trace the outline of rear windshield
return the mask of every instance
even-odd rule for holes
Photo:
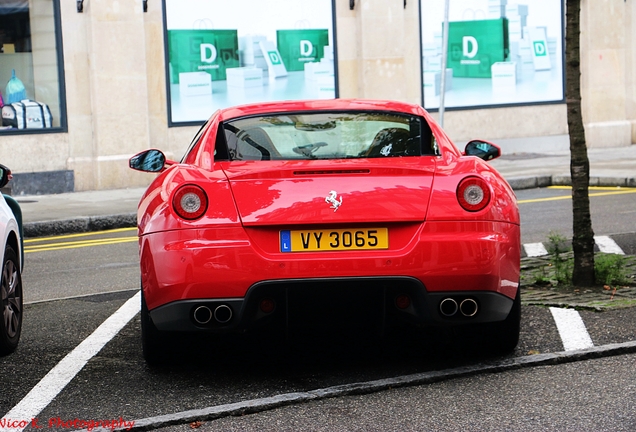
[[[401,157],[428,155],[435,154],[432,144],[430,128],[422,118],[404,114],[363,112],[331,113],[317,113],[283,114],[244,118],[223,123],[225,143],[217,141],[217,146],[224,145],[224,149],[217,148],[217,155],[223,154],[228,160],[297,160]]]

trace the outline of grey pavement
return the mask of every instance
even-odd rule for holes
[[[563,375],[580,377],[583,382],[578,386],[588,389],[597,383],[606,383],[610,389],[615,380],[610,378],[596,379],[602,369],[616,375],[622,364],[629,372],[634,369],[627,366],[634,358],[620,355],[636,353],[636,340],[584,349],[493,360],[454,368],[430,371],[372,381],[360,382],[301,392],[288,393],[135,420],[129,431],[157,430],[161,432],[184,432],[196,429],[203,432],[223,430],[241,431],[260,430],[281,431],[300,430],[355,431],[416,430],[463,430],[459,423],[471,423],[467,430],[631,430],[629,427],[617,429],[613,427],[598,429],[613,422],[633,406],[616,403],[623,393],[615,396],[607,410],[618,413],[611,418],[607,412],[600,416],[599,424],[591,428],[589,423],[581,422],[572,429],[555,427],[553,423],[546,428],[537,427],[538,413],[530,416],[519,415],[521,407],[527,410],[538,403],[557,406],[562,412],[563,398],[560,392],[545,384],[551,380],[531,377],[525,385],[508,385],[511,372],[533,368],[543,374],[553,374],[556,366],[585,361],[613,357],[606,366],[584,373],[579,372],[587,366],[576,364],[576,370]],[[472,417],[457,412],[457,398],[472,392],[466,399],[468,407],[473,408],[489,394],[502,394],[504,387],[519,393],[502,397],[514,402],[506,408],[504,403],[481,404]],[[477,376],[486,376],[473,386],[460,383],[456,388],[456,394],[444,397],[431,396],[431,387],[450,380],[469,380]],[[483,391],[491,374],[495,374],[493,380],[506,380],[490,392]],[[520,424],[510,429],[509,418],[504,419],[494,411],[510,409],[504,416],[513,416]],[[417,411],[432,401],[438,401],[438,410],[423,409],[427,412],[420,415]],[[529,394],[547,389],[531,403],[521,401]],[[415,392],[416,396],[405,398],[400,396],[401,391]],[[561,416],[557,413],[549,413],[549,419],[552,423]],[[570,396],[573,392],[563,384],[560,388]],[[107,428],[95,428],[94,432],[109,432]],[[583,398],[581,403],[590,407],[589,399]],[[455,418],[443,418],[454,411]],[[565,417],[571,419],[571,411],[567,411]],[[353,409],[352,402],[362,405]],[[476,426],[491,423],[490,427]],[[547,403],[548,397],[557,399]],[[541,404],[541,413],[547,409]],[[603,390],[603,399],[608,390]],[[540,366],[551,366],[541,370]],[[439,393],[445,395],[453,392]]]
[[[506,179],[514,189],[523,189],[553,185],[570,185],[570,153],[568,148],[554,151],[530,152],[510,152],[502,145],[502,156],[491,163]],[[613,186],[636,187],[636,144],[627,147],[609,148],[594,148],[588,149],[588,157],[590,161],[590,186]]]
[[[136,226],[136,207],[145,188],[123,189],[78,192],[49,195],[23,195],[15,197],[22,207],[25,233],[25,237],[34,237]],[[495,143],[502,145],[502,157],[490,163],[505,177],[514,189],[523,189],[553,185],[569,185],[569,170],[570,156],[569,149],[564,148],[562,137],[551,149],[546,149],[546,140],[527,143],[523,146],[518,144],[522,141],[509,140]],[[627,147],[613,148],[589,148],[591,186],[613,186],[636,187],[636,144]],[[149,183],[153,177],[149,174]],[[527,152],[530,147],[534,152]]]
[[[145,188],[137,188],[91,191],[44,195],[28,195],[14,196],[20,205],[24,224],[24,237],[27,238],[104,230],[136,226],[136,214],[137,206]]]

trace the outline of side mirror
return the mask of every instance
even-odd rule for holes
[[[135,155],[129,159],[129,167],[136,170],[147,172],[160,172],[163,170],[166,163],[166,157],[162,151],[155,149],[149,149]]]
[[[480,140],[473,140],[468,142],[463,153],[468,156],[475,156],[484,160],[487,161],[497,158],[501,156],[501,149],[496,145],[492,143],[486,141]]]
[[[1,188],[7,185],[7,183],[11,180],[12,176],[11,171],[8,167],[5,166],[0,164],[0,188]]]

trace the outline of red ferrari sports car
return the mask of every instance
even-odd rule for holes
[[[130,158],[130,168],[157,174],[139,203],[138,218],[142,298],[142,346],[147,362],[160,361],[170,348],[163,336],[175,332],[226,333],[253,329],[273,320],[289,328],[297,326],[336,327],[350,323],[368,328],[407,323],[420,327],[446,327],[479,329],[499,352],[512,350],[518,342],[520,315],[520,221],[515,195],[505,179],[485,161],[498,157],[501,149],[486,141],[470,141],[462,153],[422,107],[401,102],[341,99],[253,104],[219,110],[200,128],[180,162],[168,160],[162,152],[151,148]]]

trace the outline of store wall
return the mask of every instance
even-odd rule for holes
[[[412,0],[404,7],[403,0],[356,0],[354,10],[350,10],[349,1],[337,1],[336,16],[337,23],[340,97],[345,98],[352,97],[386,99],[394,99],[414,103],[421,103],[419,48],[419,9],[417,1]]]
[[[588,146],[603,147],[612,147],[631,144],[636,141],[634,102],[634,78],[636,74],[634,67],[634,25],[633,18],[636,5],[633,1],[628,2],[616,0],[582,1],[581,34],[582,101]]]
[[[631,9],[628,8],[627,13],[628,20],[627,35],[627,57],[628,61],[627,76],[628,74],[626,96],[628,100],[627,109],[627,117],[631,122],[632,137],[631,142],[636,144],[636,2],[630,1]]]
[[[625,65],[624,73],[625,79],[625,89],[624,93],[625,105],[625,120],[630,123],[631,134],[631,143],[636,144],[636,2],[632,1],[627,1],[625,5],[625,10],[623,11],[624,27],[624,35],[621,40],[624,45],[624,49],[621,49],[621,53],[624,57]]]
[[[134,153],[149,146],[149,106],[146,55],[146,34],[141,1],[125,1],[93,0],[84,2],[84,13],[77,13],[74,2],[62,2],[62,22],[64,41],[64,59],[67,76],[67,96],[69,125],[70,151],[66,166],[75,172],[75,190],[104,189],[142,184],[141,176],[127,168],[127,159]]]
[[[162,5],[160,1],[148,1],[148,11],[144,14],[141,0],[85,0],[83,13],[77,13],[75,1],[61,1],[68,132],[48,134],[0,136],[0,161],[12,168],[15,173],[73,172],[75,191],[143,186],[153,180],[151,175],[132,171],[127,166],[127,158],[140,150],[151,147],[163,149],[170,158],[180,159],[198,127],[168,127]],[[406,9],[403,0],[356,0],[354,10],[349,9],[349,0],[336,0],[337,47],[340,97],[395,99],[415,103],[421,103],[419,8],[417,0],[407,0]],[[636,2],[619,0],[583,0],[582,62],[583,106],[588,143],[590,147],[629,145],[636,140],[636,26],[634,22]],[[460,147],[467,139],[479,137],[494,140],[517,139],[523,143],[526,137],[564,137],[567,133],[566,107],[562,104],[556,104],[450,111],[445,112],[445,128]],[[528,152],[533,152],[532,140],[528,139]],[[34,53],[34,61],[47,61]],[[48,0],[33,0],[35,11],[39,2]]]

